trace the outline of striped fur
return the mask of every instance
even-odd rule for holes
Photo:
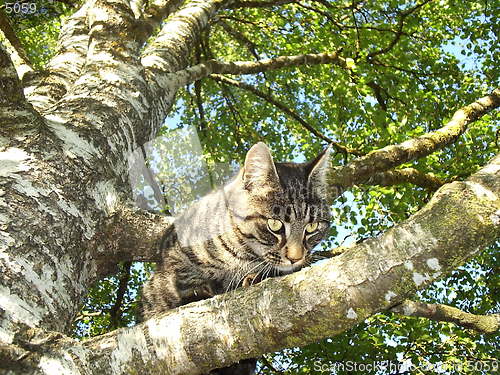
[[[274,163],[268,147],[261,141],[248,151],[244,165],[232,181],[220,189],[209,194],[195,203],[175,220],[173,229],[166,232],[161,244],[162,258],[155,273],[143,289],[143,314],[146,319],[158,313],[193,301],[210,297],[265,278],[297,271],[308,263],[311,250],[327,233],[330,219],[326,196],[327,188],[326,176],[330,165],[328,148],[310,163]]]

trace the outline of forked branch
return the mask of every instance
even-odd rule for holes
[[[399,165],[428,155],[448,145],[457,140],[459,136],[467,130],[468,125],[492,110],[500,107],[500,89],[495,89],[492,93],[456,111],[450,121],[444,126],[437,130],[399,144],[385,147],[379,150],[373,151],[350,162],[345,167],[339,167],[330,174],[330,181],[333,186],[341,186],[346,188],[356,184],[360,184],[367,183],[372,177],[378,173],[387,171]]]

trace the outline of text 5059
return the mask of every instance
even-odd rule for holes
[[[17,14],[21,13],[24,14],[32,14],[36,12],[37,8],[37,7],[36,3],[32,2],[27,3],[13,2],[6,2],[5,5],[5,12],[8,14],[16,13]]]

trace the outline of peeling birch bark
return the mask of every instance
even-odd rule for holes
[[[23,81],[27,98],[37,110],[42,111],[53,105],[66,93],[77,78],[85,62],[89,38],[88,31],[88,26],[86,22],[87,10],[93,5],[93,0],[88,0],[78,11],[73,14],[61,28],[61,36],[58,41],[57,52],[55,56],[49,61],[44,71],[34,71],[28,74]]]

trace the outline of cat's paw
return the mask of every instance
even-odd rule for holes
[[[257,273],[252,273],[247,275],[246,275],[242,283],[242,287],[247,287],[255,284],[259,282],[260,280]]]
[[[216,294],[210,284],[206,284],[194,290],[194,294],[205,299],[210,298],[216,295]]]

